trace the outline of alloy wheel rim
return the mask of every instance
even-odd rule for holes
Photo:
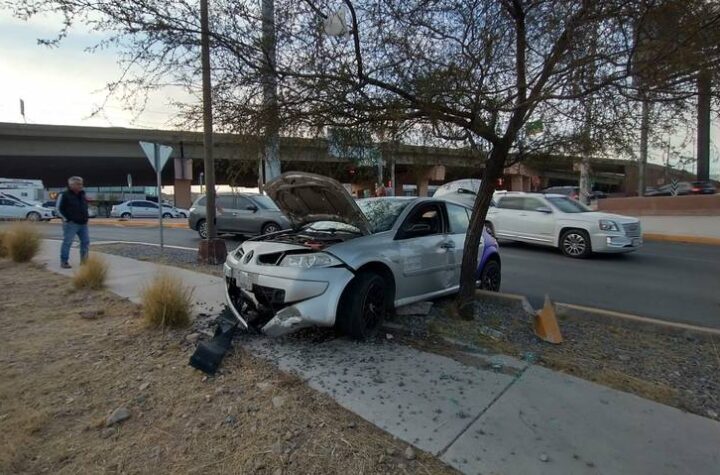
[[[265,227],[266,233],[266,234],[270,234],[278,231],[279,230],[277,226],[273,225],[269,225]]]
[[[575,256],[580,255],[584,253],[586,248],[585,238],[579,234],[575,233],[572,233],[567,235],[563,243],[565,251],[569,254]]]
[[[204,222],[200,224],[199,231],[201,235],[203,238],[207,237],[207,223]]]
[[[492,266],[486,274],[483,279],[482,288],[487,290],[491,290],[495,291],[499,289],[499,279],[500,275],[496,267]]]
[[[368,329],[374,328],[379,322],[382,316],[385,303],[384,290],[378,283],[374,283],[369,287],[365,296],[363,308],[363,318],[365,321],[367,330]]]

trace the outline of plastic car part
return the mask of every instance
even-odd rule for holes
[[[207,342],[200,342],[190,359],[189,364],[193,367],[211,375],[215,373],[220,365],[224,356],[231,348],[232,340],[239,323],[229,312],[225,311],[216,319],[217,326],[213,338]]]

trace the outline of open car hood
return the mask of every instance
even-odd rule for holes
[[[292,223],[293,227],[298,227],[318,221],[331,221],[345,223],[354,227],[364,234],[372,233],[369,222],[352,197],[339,182],[331,178],[310,173],[298,172],[286,172],[266,184],[265,191]]]

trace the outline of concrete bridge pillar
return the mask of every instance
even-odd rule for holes
[[[192,205],[192,197],[191,190],[192,180],[184,179],[174,179],[174,203],[176,207],[187,209]]]
[[[416,177],[417,195],[420,197],[427,197],[429,181],[443,181],[445,178],[445,168],[442,164],[433,166],[418,168]]]

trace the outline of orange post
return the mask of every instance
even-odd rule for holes
[[[560,344],[563,340],[557,319],[555,307],[548,295],[546,295],[543,309],[538,311],[534,320],[534,330],[536,335],[544,341],[555,344]]]

